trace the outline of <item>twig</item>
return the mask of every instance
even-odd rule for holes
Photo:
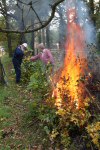
[[[94,101],[94,99],[93,99],[91,94],[87,88],[85,86],[85,89],[92,101]],[[100,108],[98,104],[96,103],[95,103],[98,109],[100,110]]]
[[[31,8],[34,12],[38,19],[42,26],[42,23],[38,15],[32,5],[31,4]]]

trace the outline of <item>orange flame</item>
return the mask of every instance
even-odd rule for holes
[[[61,92],[62,90],[66,90],[67,89],[69,91],[70,103],[76,103],[76,107],[78,108],[82,106],[83,104],[82,100],[83,102],[84,85],[80,83],[80,86],[78,81],[80,80],[81,76],[84,76],[86,69],[87,71],[87,66],[86,55],[84,51],[85,47],[85,42],[84,33],[82,27],[77,23],[76,12],[75,8],[71,8],[73,9],[69,9],[67,13],[68,19],[67,29],[68,33],[67,32],[66,50],[66,55],[65,57],[63,69],[59,80],[57,83],[56,89],[53,92],[53,96],[57,95],[56,96],[56,105],[59,107],[61,107],[62,103]],[[64,81],[65,79],[65,83],[64,85]]]

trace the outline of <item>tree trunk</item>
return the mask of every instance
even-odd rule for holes
[[[11,40],[11,36],[8,32],[7,37],[8,49],[9,57],[12,57],[12,53],[13,55],[12,50],[12,44]]]
[[[45,29],[42,29],[42,39],[44,46],[45,44]]]
[[[27,42],[25,36],[26,35],[21,33],[19,38],[19,42],[20,46],[22,43],[26,43]]]
[[[41,30],[39,30],[38,33],[38,42],[41,43],[42,42],[42,38],[41,33],[42,35]]]
[[[33,55],[35,55],[35,51],[34,42],[35,41],[34,36],[34,32],[32,32],[31,35],[31,43],[30,44],[33,51],[32,50]]]
[[[6,28],[9,29],[10,28],[9,23],[9,18],[7,14],[7,7],[6,0],[2,0],[2,2],[4,6],[5,13],[4,16],[6,23]],[[10,58],[12,55],[12,47],[11,40],[11,36],[8,32],[7,34],[7,39],[8,47],[8,51]]]
[[[66,26],[65,22],[63,18],[63,14],[61,6],[59,6],[59,11],[58,12],[60,17],[59,20],[59,48],[62,50],[64,50],[65,42],[65,35],[66,37],[65,30]]]
[[[4,84],[5,82],[3,72],[3,67],[1,61],[1,57],[0,59],[0,84]]]
[[[96,20],[94,12],[95,10],[94,0],[89,0],[90,12],[91,18],[95,26],[96,23]]]
[[[25,29],[24,18],[24,13],[23,9],[21,9],[22,15],[21,21],[20,24],[20,29],[23,30]],[[22,34],[21,32],[20,37],[20,43],[19,41],[20,44],[28,42],[26,40],[26,38],[24,33]]]
[[[26,38],[24,33],[21,33],[19,38],[19,42],[20,46],[22,43],[26,43],[26,41],[27,43]],[[24,30],[25,26],[24,28],[24,23],[22,18],[22,23],[20,23],[20,29],[23,30]]]
[[[35,39],[34,32],[32,32],[31,35],[31,43],[30,44],[33,51],[34,52],[32,52],[34,56],[35,54],[35,46],[34,48]],[[34,29],[34,18],[31,19],[31,23],[33,26]]]
[[[49,49],[50,47],[50,28],[49,30],[50,26],[47,26],[46,29],[46,45]]]

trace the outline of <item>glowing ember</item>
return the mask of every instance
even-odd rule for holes
[[[53,97],[57,98],[56,99],[56,104],[58,108],[60,108],[63,102],[62,99],[62,93],[66,94],[63,92],[66,91],[67,91],[68,97],[70,100],[70,104],[76,104],[76,108],[82,107],[84,98],[83,96],[84,94],[84,85],[81,83],[79,81],[82,76],[84,76],[85,72],[87,69],[87,65],[86,56],[84,51],[85,47],[85,42],[83,29],[82,28],[77,21],[77,17],[75,8],[72,8],[67,11],[68,24],[67,22],[67,32],[66,49],[66,54],[64,62],[64,64],[60,79],[59,80],[57,83],[57,85],[53,92]],[[66,100],[67,102],[67,99]]]

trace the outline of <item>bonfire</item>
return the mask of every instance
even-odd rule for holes
[[[85,84],[82,81],[82,79],[86,78],[86,76],[89,72],[88,66],[87,57],[85,50],[86,48],[84,31],[80,23],[78,23],[77,19],[77,15],[75,7],[73,7],[67,10],[67,21],[68,19],[67,28],[67,37],[65,47],[65,55],[63,67],[62,67],[60,76],[57,82],[57,79],[56,81],[57,73],[55,76],[54,83],[56,86],[54,87],[53,94],[52,96],[55,97],[56,100],[55,105],[59,108],[61,108],[63,103],[69,104],[72,106],[74,106],[79,109],[80,107],[84,107],[84,100],[85,100],[87,96],[85,88]],[[59,70],[58,73],[59,75]]]

